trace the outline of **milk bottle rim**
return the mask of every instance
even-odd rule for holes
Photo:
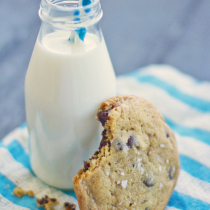
[[[74,30],[74,29],[78,28],[87,27],[91,25],[96,24],[102,18],[103,14],[103,12],[101,8],[100,0],[92,0],[91,4],[85,6],[81,6],[79,5],[79,1],[61,0],[42,0],[40,5],[39,14],[41,20],[50,24],[57,28],[68,29]]]
[[[69,11],[77,9],[78,10],[86,8],[84,9],[90,9],[90,8],[95,6],[95,5],[100,3],[100,0],[92,0],[91,3],[85,6],[79,5],[79,0],[77,1],[78,0],[71,1],[73,0],[43,0],[41,1],[47,3],[47,4],[57,8],[59,8],[59,10],[67,10]],[[76,5],[78,4],[78,5],[76,8],[75,5]]]

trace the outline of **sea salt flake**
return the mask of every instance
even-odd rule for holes
[[[120,206],[122,204],[122,200],[119,204]]]
[[[143,174],[145,170],[145,169],[141,167],[140,169],[140,173]]]
[[[122,188],[126,188],[127,186],[127,180],[125,180],[121,182],[121,184]]]
[[[122,170],[121,175],[124,176],[124,172]]]
[[[117,184],[120,184],[120,181],[118,179]]]
[[[159,171],[163,170],[162,169],[161,165],[159,165]]]
[[[169,163],[169,160],[167,158],[166,162]]]
[[[137,168],[140,169],[142,158],[141,156],[141,158],[137,158]]]
[[[163,148],[166,146],[164,144],[160,144],[160,147]]]
[[[109,176],[109,172],[106,172],[106,176]]]
[[[161,184],[160,182],[159,189],[161,189],[163,185],[162,186],[162,182]]]
[[[149,154],[151,155],[152,152],[150,150]]]

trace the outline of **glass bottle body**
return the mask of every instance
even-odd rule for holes
[[[116,94],[115,77],[111,62],[101,30],[97,22],[86,27],[86,32],[83,42],[75,32],[75,28],[65,29],[53,27],[52,25],[43,21],[34,49],[26,75],[25,86],[26,114],[29,133],[30,160],[32,168],[36,175],[46,183],[57,188],[68,189],[73,188],[72,179],[81,167],[82,163],[90,157],[98,147],[100,142],[102,129],[95,117],[101,102]],[[68,38],[70,38],[75,37],[74,43]]]

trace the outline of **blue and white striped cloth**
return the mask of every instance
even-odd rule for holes
[[[118,77],[117,82],[117,89],[119,94],[133,94],[138,95],[147,99],[157,107],[164,117],[166,121],[173,130],[177,139],[178,149],[180,154],[181,168],[180,174],[177,185],[165,210],[210,210],[210,83],[206,82],[201,82],[189,76],[184,74],[169,66],[159,66],[155,65],[144,68],[123,76]],[[44,184],[39,179],[35,177],[30,167],[28,152],[28,135],[25,123],[3,139],[0,143],[0,210],[28,210],[43,209],[36,207],[35,202],[36,198],[40,198],[46,194],[59,199],[61,204],[67,201],[77,204],[76,198],[73,191],[59,191]],[[20,199],[12,194],[13,188],[17,186],[26,190],[33,189],[35,194],[35,198],[25,196]],[[63,209],[60,205],[54,208],[58,210]]]

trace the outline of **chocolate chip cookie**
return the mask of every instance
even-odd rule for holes
[[[120,210],[164,210],[176,184],[180,168],[178,153],[174,136],[172,131],[165,122],[161,115],[154,106],[144,99],[133,95],[120,95],[112,98],[103,103],[100,108],[97,115],[98,119],[102,124],[104,128],[102,135],[102,139],[98,150],[89,160],[84,162],[83,169],[79,171],[77,175],[73,178],[74,188],[78,199],[80,210],[109,210],[113,209]]]

